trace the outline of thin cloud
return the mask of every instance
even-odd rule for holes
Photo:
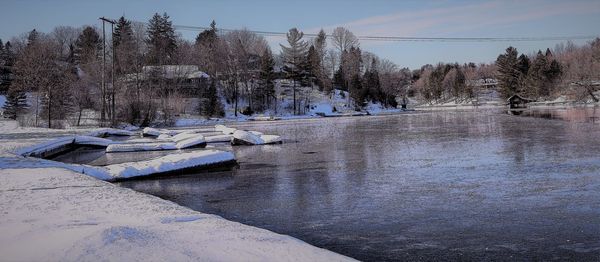
[[[324,26],[325,30],[330,32],[336,27],[341,26],[346,27],[357,35],[380,36],[422,36],[433,33],[438,34],[432,36],[446,36],[453,33],[462,33],[482,28],[505,25],[511,25],[531,21],[539,20],[553,16],[591,14],[600,13],[600,1],[579,1],[559,2],[537,1],[488,1],[482,3],[440,8],[410,12],[404,11],[391,14],[364,18],[344,23]],[[306,29],[306,32],[317,32],[320,28]]]

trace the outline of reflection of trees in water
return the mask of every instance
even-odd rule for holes
[[[514,110],[509,110],[507,114],[514,115],[518,115],[527,117],[531,117],[549,119],[554,119],[580,123],[595,123],[599,122],[600,116],[600,112],[597,106],[592,107],[574,108],[538,108],[534,109]]]
[[[565,123],[558,121],[549,121],[542,119],[518,117],[516,116],[499,116],[498,120],[504,148],[503,152],[507,155],[512,155],[513,161],[518,167],[528,164],[533,164],[537,161],[551,161],[558,158],[568,150],[565,139]]]

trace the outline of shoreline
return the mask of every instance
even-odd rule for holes
[[[309,244],[293,237],[228,220],[216,215],[199,212],[166,200],[119,186],[60,166],[60,162],[31,158],[18,156],[13,153],[19,149],[46,141],[66,133],[83,133],[90,129],[72,130],[66,131],[36,128],[34,138],[24,138],[18,134],[27,132],[27,128],[17,128],[13,134],[5,129],[0,142],[6,142],[11,135],[18,137],[0,146],[0,202],[0,231],[4,232],[0,238],[0,251],[6,260],[33,261],[45,260],[66,261],[97,260],[101,259],[121,261],[140,260],[177,260],[190,261],[194,260],[259,261],[354,261],[353,259]],[[0,125],[6,125],[7,121],[1,121]],[[37,248],[31,250],[32,245]]]

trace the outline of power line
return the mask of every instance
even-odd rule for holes
[[[554,36],[532,37],[415,37],[393,36],[357,36],[358,40],[369,41],[405,42],[531,42],[554,41],[583,40],[592,40],[599,36],[593,35],[578,35],[576,36]],[[175,29],[187,31],[198,31],[198,32],[211,29],[210,27],[178,25],[174,25]],[[250,32],[265,36],[275,36],[286,37],[286,32],[265,31],[253,30],[246,30]],[[224,32],[239,31],[235,29],[227,29],[219,28],[219,31]],[[310,33],[303,34],[308,37],[316,37],[318,34]],[[327,33],[326,37],[331,37],[331,35]]]

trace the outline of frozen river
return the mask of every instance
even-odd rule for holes
[[[516,116],[497,111],[467,111],[433,112],[386,116],[301,120],[243,124],[238,127],[282,135],[287,141],[283,145],[233,147],[239,163],[238,169],[169,178],[124,182],[120,185],[161,197],[199,211],[216,214],[228,219],[293,236],[315,245],[362,260],[536,260],[563,259],[600,260],[600,115],[594,108],[527,112]]]

